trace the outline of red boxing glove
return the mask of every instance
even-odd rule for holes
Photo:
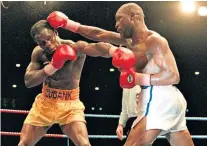
[[[69,20],[67,16],[63,13],[58,11],[55,11],[51,13],[47,18],[48,23],[54,28],[56,29],[60,27],[64,28],[76,33],[80,25],[80,24],[71,20]]]
[[[112,62],[113,66],[114,66],[121,70],[130,70],[128,69],[133,68],[136,62],[136,59],[134,53],[130,50],[126,48],[120,47],[114,51],[112,55],[112,59],[113,57]]]
[[[132,88],[136,85],[148,86],[152,85],[150,83],[150,74],[138,73],[135,72],[135,69],[131,68],[131,69],[121,72],[120,77],[120,86],[123,88]]]
[[[130,69],[126,71],[121,72],[120,77],[120,86],[123,88],[132,88],[136,85],[135,76],[135,72],[133,68]]]
[[[60,27],[61,27],[65,28],[67,24],[68,17],[64,14],[60,12],[56,11],[52,12],[47,18],[47,20],[52,27],[56,29]]]
[[[52,62],[46,66],[45,66],[44,70],[46,74],[50,75],[54,74],[57,70],[61,69],[66,61],[69,60],[73,61],[76,60],[76,51],[75,53],[74,49],[67,45],[63,44],[64,45],[60,45],[55,52],[52,58]]]

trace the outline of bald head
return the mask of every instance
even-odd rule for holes
[[[121,37],[126,39],[127,38],[133,38],[131,37],[137,33],[134,32],[139,32],[139,30],[147,28],[146,27],[144,19],[144,15],[143,11],[141,7],[135,3],[128,3],[121,6],[116,13],[115,17],[116,23],[115,28],[116,26],[117,31],[119,32]]]
[[[129,15],[133,14],[137,14],[144,17],[144,14],[142,9],[138,4],[134,3],[128,3],[123,5],[118,9],[117,13],[124,13]]]

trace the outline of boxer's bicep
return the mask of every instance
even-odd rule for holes
[[[40,63],[39,57],[39,53],[40,54],[38,49],[36,47],[32,53],[31,58],[31,60],[26,70],[26,72],[29,72],[35,70],[40,70],[42,66]]]
[[[167,40],[161,37],[155,37],[150,41],[153,41],[149,44],[151,44],[149,52],[152,54],[155,64],[159,67],[161,71],[158,73],[151,75],[151,84],[154,85],[169,85],[176,84],[177,82],[177,78],[174,68],[175,70],[175,67],[173,63],[172,65],[173,60],[172,60],[173,55],[170,53],[171,51],[168,44]]]
[[[42,66],[38,63],[34,62],[30,62],[26,70],[26,74],[27,73],[37,70],[40,70]]]
[[[24,78],[25,83],[26,87],[30,88],[38,85],[42,83],[46,79],[48,75],[46,74],[45,73],[43,68],[43,64],[41,63],[42,61],[40,59],[43,54],[43,50],[41,48],[37,49],[39,48],[35,49],[34,50],[31,57],[31,61],[28,66],[26,70],[26,72]]]
[[[40,59],[39,55],[40,57],[42,50],[40,50],[37,46],[33,51],[31,56],[31,60],[26,70],[25,77],[30,76],[36,72],[42,69],[42,65],[40,63],[39,57]]]
[[[153,56],[155,63],[161,70],[169,73],[173,73],[177,72],[177,67],[175,59],[171,51],[167,41],[163,41],[162,44],[159,45],[158,49],[154,52]]]
[[[81,25],[78,30],[78,33],[83,36],[91,40],[101,42],[112,43],[110,44],[120,45],[120,44],[124,45],[126,44],[124,39],[121,38],[119,33],[114,32],[105,30],[97,27],[91,26]]]
[[[159,36],[151,36],[147,43],[147,47],[149,48],[149,51],[148,51],[152,56],[156,65],[162,70],[163,70],[167,69],[166,62],[165,58],[167,54],[167,48],[168,50],[167,46],[168,46],[167,40]]]
[[[119,33],[114,32],[110,31],[106,31],[104,32],[99,34],[99,40],[104,42],[113,44],[118,45],[126,45],[126,40],[121,38]]]

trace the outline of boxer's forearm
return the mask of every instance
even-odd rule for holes
[[[43,69],[41,70],[30,71],[25,74],[25,79],[24,77],[26,87],[29,88],[35,87],[36,86],[40,84],[45,81],[48,76],[49,75],[46,75]]]
[[[89,44],[84,47],[81,47],[80,51],[83,53],[84,53],[89,56],[95,57],[99,57],[110,58],[111,56],[110,52],[108,51],[111,49],[112,45],[107,43],[103,43],[101,42],[99,43],[93,43]]]
[[[84,37],[88,38],[89,39],[94,41],[98,41],[120,45],[120,44],[124,45],[126,44],[125,40],[120,37],[119,33],[114,32],[105,30],[97,27],[82,25],[81,24],[77,32],[78,33]]]
[[[170,71],[165,70],[161,72],[160,73],[151,75],[151,80],[150,78],[151,85],[169,85],[178,84],[180,80],[179,73],[175,71],[176,72]]]

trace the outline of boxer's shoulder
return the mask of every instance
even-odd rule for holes
[[[61,43],[64,44],[66,44],[73,48],[76,52],[77,53],[77,57],[83,56],[82,57],[86,55],[84,54],[83,54],[81,50],[86,46],[88,45],[88,43],[84,41],[79,41],[75,42],[71,40],[65,40],[61,39]]]
[[[149,50],[146,52],[152,52],[152,54],[155,50],[155,52],[161,50],[159,49],[165,48],[166,43],[167,45],[167,40],[162,36],[159,34],[155,32],[151,34],[150,34],[146,40],[145,42],[146,48]]]
[[[163,41],[167,41],[165,38],[158,33],[154,31],[153,30],[150,34],[149,32],[149,36],[147,38],[145,43],[147,44],[145,45],[159,44],[165,42]]]
[[[43,53],[44,55],[44,51],[40,46],[36,46],[33,50],[32,53],[32,57],[37,57],[42,55]]]
[[[36,46],[33,50],[32,54],[37,55],[45,53],[44,52],[44,51],[40,46]]]
[[[39,46],[36,46],[33,50],[31,58],[33,61],[41,62],[40,61],[44,60],[44,58],[47,58],[45,53],[43,49]]]

